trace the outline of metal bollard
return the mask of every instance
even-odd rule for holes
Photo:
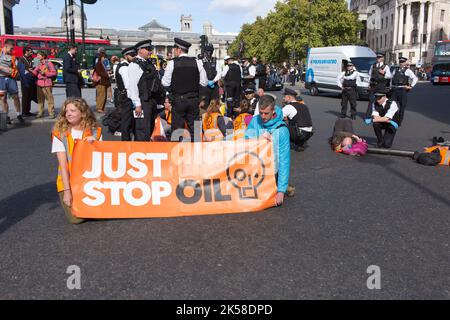
[[[8,114],[4,112],[0,112],[0,131],[6,131],[7,129],[7,118]]]

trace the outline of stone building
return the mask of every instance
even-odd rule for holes
[[[154,18],[148,23],[134,30],[120,30],[107,28],[89,27],[87,22],[87,17],[84,15],[86,38],[98,38],[109,39],[113,45],[117,45],[123,47],[131,46],[142,40],[151,39],[155,48],[155,52],[164,56],[172,50],[174,38],[178,37],[190,42],[193,44],[188,53],[192,56],[197,56],[200,52],[200,34],[193,31],[193,20],[192,15],[187,16],[182,15],[180,19],[180,31],[173,31],[159,22]],[[237,34],[227,33],[220,33],[215,30],[210,22],[206,22],[203,26],[203,34],[208,36],[209,43],[213,44],[215,49],[214,56],[222,61],[227,54],[227,50],[229,46],[236,38]],[[42,28],[29,28],[15,27],[13,32],[17,35],[56,36],[66,36],[66,13],[64,7],[61,14],[61,26],[48,27]],[[74,9],[75,23],[75,31],[77,38],[81,36],[81,8],[76,4]]]
[[[20,0],[0,0],[0,35],[7,34],[11,34],[14,32],[13,13],[13,9],[14,5],[20,4]]]
[[[386,53],[386,62],[397,63],[398,57],[406,57],[410,59],[412,65],[416,65],[420,63],[426,65],[430,64],[434,54],[434,46],[437,41],[442,40],[448,40],[450,32],[450,0],[352,0],[350,4],[350,9],[358,14],[360,19],[364,24],[364,29],[360,35],[367,45],[375,51],[381,51]]]

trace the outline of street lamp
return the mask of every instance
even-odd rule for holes
[[[294,39],[293,48],[292,59],[293,57],[294,66],[296,63],[296,46],[297,40],[298,22],[297,16],[298,14],[298,9],[297,4],[293,9],[293,11],[295,22]]]
[[[85,17],[84,4],[94,4],[98,1],[96,0],[81,0],[81,19],[82,43],[82,65],[84,69],[87,69],[86,50],[85,37]],[[72,1],[74,0],[69,0]]]

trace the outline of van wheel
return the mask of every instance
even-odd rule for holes
[[[311,85],[310,89],[309,92],[310,90],[310,95],[313,96],[317,96],[319,93],[318,89],[316,85]]]

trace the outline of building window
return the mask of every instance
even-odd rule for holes
[[[441,10],[440,22],[444,22],[445,18],[445,10]]]
[[[391,25],[394,25],[394,14],[392,14],[391,17]]]
[[[387,34],[385,34],[384,39],[385,47],[387,47],[388,46],[387,41]]]
[[[412,44],[418,44],[418,30],[416,29],[412,31],[411,34],[411,40]]]
[[[423,34],[423,43],[426,44],[427,42],[427,34]]]

